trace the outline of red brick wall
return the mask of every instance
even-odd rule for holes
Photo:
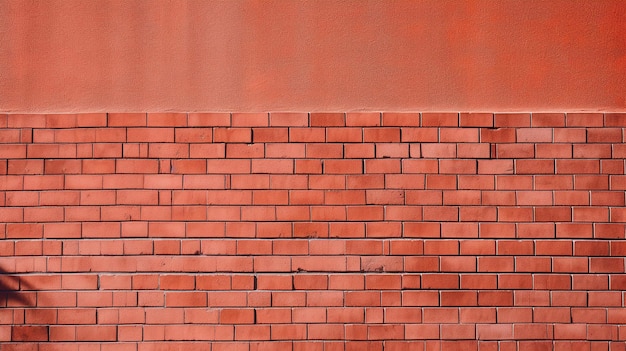
[[[3,350],[283,350],[306,351],[361,350],[623,350],[626,338],[625,209],[626,114],[459,114],[455,113],[241,114],[110,114],[72,115],[0,115],[0,338]]]

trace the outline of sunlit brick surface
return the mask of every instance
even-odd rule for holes
[[[2,350],[247,350],[331,351],[336,350],[623,350],[626,339],[625,206],[626,114],[304,113],[110,114],[66,115],[0,115],[0,338]]]

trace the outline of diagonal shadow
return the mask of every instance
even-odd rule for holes
[[[0,267],[0,307],[19,307],[34,306],[35,304],[33,290],[31,286],[17,276],[8,273]],[[28,290],[30,291],[23,291]]]

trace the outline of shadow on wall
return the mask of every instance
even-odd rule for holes
[[[11,275],[2,268],[0,266],[0,307],[20,307],[35,306],[35,293],[32,287],[23,280],[18,277],[20,276]]]
[[[36,294],[32,286],[18,276],[9,274],[5,270],[0,267],[0,308],[7,308],[36,307]],[[13,318],[10,328],[10,334],[2,335],[4,342],[17,343],[22,343],[45,342],[49,341],[49,325],[24,325],[24,320],[19,321]],[[4,349],[0,345],[0,350]]]

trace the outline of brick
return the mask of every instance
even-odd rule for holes
[[[594,257],[590,259],[590,265],[589,267],[590,273],[624,273],[624,258]]]
[[[525,159],[521,159],[519,160],[515,160],[515,174],[555,174],[555,164],[553,160],[545,160],[531,159],[533,160]]]
[[[534,211],[534,215],[535,221],[542,222],[555,222],[572,221],[572,212],[570,208],[566,207],[536,207]]]
[[[576,158],[611,158],[611,154],[612,152],[611,148],[611,144],[573,144],[573,157]]]
[[[305,158],[305,144],[276,143],[270,143],[265,145],[265,157],[272,158]]]
[[[269,117],[270,122],[270,126],[275,127],[285,126],[292,127],[305,127],[309,126],[309,119],[308,114],[304,113],[284,113],[271,113]]]
[[[179,126],[187,126],[187,113],[147,113],[147,125],[150,126],[164,127]]]
[[[382,114],[382,126],[420,126],[420,113],[395,113],[387,112]]]
[[[381,143],[396,142],[400,142],[400,128],[396,127],[387,127],[383,128],[367,128],[363,129],[363,142],[376,142]]]
[[[624,170],[622,166],[623,161],[619,159],[622,158],[614,154],[613,158],[615,159],[600,160],[601,168],[601,173],[604,174],[620,174],[618,175],[624,174]]]
[[[604,116],[604,121],[605,121],[604,125],[608,127],[621,127],[626,126],[626,114],[622,113],[605,113]]]
[[[565,190],[574,188],[574,180],[572,176],[568,175],[546,176],[548,175],[537,175],[534,180],[535,184],[535,188],[539,190]]]
[[[369,112],[363,113],[352,112],[346,114],[346,126],[351,126],[370,127],[381,126],[381,113],[373,113]]]
[[[478,160],[478,174],[513,174],[514,165],[513,160]]]
[[[52,131],[54,143],[92,143],[96,141],[96,129],[86,128],[73,128],[71,129],[60,129]],[[117,130],[113,129],[104,129],[102,130],[98,130],[98,134],[100,137],[98,141],[125,141],[126,131],[122,129],[119,130],[119,134],[115,135]],[[44,137],[41,133],[35,132],[35,140],[41,142]]]
[[[511,223],[480,223],[479,228],[479,236],[482,238],[500,238],[515,237],[515,224]]]
[[[457,148],[456,144],[450,143],[425,143],[421,145],[421,156],[425,158],[438,158],[436,159],[445,158],[455,158],[457,155]]]
[[[618,143],[622,142],[622,129],[618,128],[608,128],[587,128],[587,143],[608,143],[606,142]]]
[[[430,126],[441,127],[454,127],[458,126],[459,122],[458,114],[454,113],[422,113],[422,126],[426,127]]]
[[[594,237],[596,238],[611,239],[615,239],[624,238],[624,233],[625,226],[622,224],[615,223],[617,224],[596,224],[595,227]]]
[[[142,128],[138,127],[136,128],[128,128],[127,133],[127,142],[175,142],[175,137],[174,128]]]
[[[573,148],[572,144],[536,144],[536,158],[573,158]]]
[[[474,160],[446,160],[444,159],[439,161],[439,169],[440,173],[445,174],[477,174],[477,162]]]
[[[364,160],[364,172],[368,174],[374,174],[387,173],[385,174],[394,173],[400,173],[402,167],[400,159],[376,159],[374,160]]]
[[[516,129],[512,128],[494,128],[496,129],[488,128],[480,128],[480,143],[498,143],[496,144],[504,143],[516,143]]]
[[[570,340],[574,339],[585,339],[587,335],[587,329],[585,324],[572,324],[566,325],[558,324],[554,326],[554,335],[555,339],[566,339]]]
[[[587,134],[585,128],[554,128],[553,136],[554,138],[554,142],[559,143],[583,143],[587,142]]]
[[[119,127],[139,127],[147,125],[147,113],[108,113],[107,116],[107,124],[110,128],[112,126]]]
[[[617,307],[621,306],[621,294],[618,292],[610,292],[594,291],[590,291],[588,297],[588,302],[589,306],[600,307]]]
[[[189,113],[187,117],[187,125],[190,127],[230,127],[231,123],[230,113]]]
[[[310,143],[306,145],[306,158],[343,158],[343,148],[341,144],[328,144]]]
[[[26,341],[30,342],[41,341],[48,341],[49,327],[47,326],[13,326],[11,332],[11,340],[19,342],[20,341]]]
[[[566,127],[600,127],[604,126],[604,118],[603,114],[599,113],[568,113],[566,116]]]
[[[508,257],[490,257],[486,256],[484,257],[479,257],[477,261],[477,267],[478,272],[512,272],[513,270],[514,262],[512,258]]]
[[[535,157],[535,152],[533,144],[496,144],[496,158],[503,159],[516,159],[531,158]]]
[[[0,143],[4,144],[11,143],[16,143],[16,144],[21,142],[21,138],[22,132],[18,129],[2,129],[4,130],[0,130]]]
[[[322,143],[329,140],[326,139],[327,135],[325,128],[302,127],[280,128],[274,128],[254,129],[255,137],[255,141],[276,142],[307,143]],[[341,132],[344,128],[328,128],[328,130],[333,130]],[[341,136],[340,134],[336,136],[341,140]]]
[[[454,206],[423,206],[423,216],[425,221],[458,221],[458,207]]]
[[[81,223],[46,223],[44,226],[44,238],[79,238],[81,235]]]
[[[229,128],[217,127],[213,129],[213,142],[238,143],[248,143],[252,142],[252,128]]]
[[[597,274],[593,275],[589,275],[579,276],[574,276],[573,283],[573,289],[578,290],[608,290],[608,279],[607,275]]]
[[[495,121],[494,125],[497,127],[530,127],[530,117],[531,117],[529,113],[496,113],[494,117],[495,117]]]
[[[479,141],[479,128],[440,128],[439,132],[439,136],[440,142],[476,143],[480,142]]]
[[[401,142],[406,142],[435,143],[439,141],[439,129],[437,128],[422,127],[418,128],[406,127],[401,127]]]
[[[581,190],[609,190],[609,181],[608,176],[604,175],[595,176],[587,175],[577,175],[574,179],[574,189]]]
[[[519,325],[514,325],[514,337],[519,340],[520,339],[533,339],[537,340],[546,339],[553,339],[553,331],[551,327],[545,324],[522,325],[518,324]]]
[[[360,128],[356,128],[344,127],[342,128],[326,128],[326,136],[325,138],[326,142],[354,143],[359,143],[363,141],[363,130]],[[305,132],[309,133],[310,129]],[[313,140],[306,140],[309,141],[315,141]]]
[[[575,207],[573,210],[573,220],[577,222],[594,222],[599,221],[603,222],[608,221],[609,215],[608,208],[581,207]]]
[[[479,205],[481,201],[481,195],[480,191],[472,190],[457,190],[453,191],[443,191],[443,205]]]
[[[175,128],[175,142],[180,143],[208,143],[212,142],[212,128]]]
[[[440,302],[441,306],[477,306],[477,292],[453,291],[442,291],[440,294]]]
[[[571,314],[569,308],[558,307],[548,308],[540,307],[536,308],[533,314],[533,321],[541,323],[569,323],[571,320]]]
[[[190,275],[161,275],[159,281],[159,288],[166,290],[189,290],[194,288],[195,284],[195,277]]]
[[[490,113],[461,113],[459,117],[459,127],[494,127],[494,115]]]
[[[459,281],[459,275],[457,274],[439,273],[433,274],[427,273],[429,274],[422,274],[422,289],[458,289],[460,285]]]
[[[532,127],[561,127],[565,126],[565,115],[560,113],[533,113],[531,117],[532,123]]]
[[[189,156],[192,158],[204,158],[208,159],[225,158],[225,144],[217,143],[211,144],[190,144]]]
[[[515,257],[515,272],[551,272],[551,261],[549,258],[537,257]]]
[[[345,126],[345,113],[310,113],[310,127],[340,127]]]
[[[44,160],[15,160],[9,159],[7,165],[7,169],[6,174],[13,175],[22,175],[31,174],[29,175],[44,174]]]
[[[342,160],[323,160],[323,173],[328,174],[359,174],[363,173],[363,162],[359,160]]]
[[[418,221],[423,219],[421,208],[418,206],[387,206],[385,209],[384,219],[389,220],[405,220]]]
[[[232,127],[269,127],[269,117],[267,113],[232,113]]]
[[[457,144],[457,156],[460,158],[475,158],[479,159],[484,158],[491,158],[491,148],[489,144],[483,143],[464,143],[462,144]]]
[[[412,160],[402,160],[402,173],[438,173],[438,160],[416,160],[410,159]]]
[[[270,189],[308,189],[308,177],[305,175],[270,175]]]
[[[7,152],[0,155],[5,158],[25,158],[26,156],[29,158],[75,158],[77,155],[77,144],[30,144],[26,146],[26,154],[24,154],[23,145],[3,145],[3,152]]]
[[[535,251],[536,255],[541,256],[545,255],[568,256],[572,256],[573,252],[572,242],[568,241],[552,240],[542,240],[535,243]]]
[[[264,159],[253,159],[251,162],[251,173],[267,173],[271,174],[278,173],[285,173],[289,174],[294,172],[294,164],[293,160]]]
[[[6,195],[4,200],[6,206],[16,207],[17,206],[37,206],[39,201],[39,195],[37,191],[23,191],[21,192],[10,192]]]
[[[400,237],[402,234],[402,227],[401,223],[387,222],[371,222],[366,224],[366,237]]]
[[[585,224],[575,223],[573,224],[563,223],[557,226],[557,237],[584,238],[591,238],[593,229],[589,224]],[[577,251],[585,252],[598,249],[598,244],[587,242],[577,242]]]
[[[553,260],[553,272],[588,272],[588,260],[583,258],[574,258],[558,257],[554,257]]]
[[[405,144],[395,143],[382,143],[378,144],[375,144],[376,158],[405,158],[409,156],[409,145]]]
[[[589,192],[587,191],[554,191],[554,205],[590,205]]]

